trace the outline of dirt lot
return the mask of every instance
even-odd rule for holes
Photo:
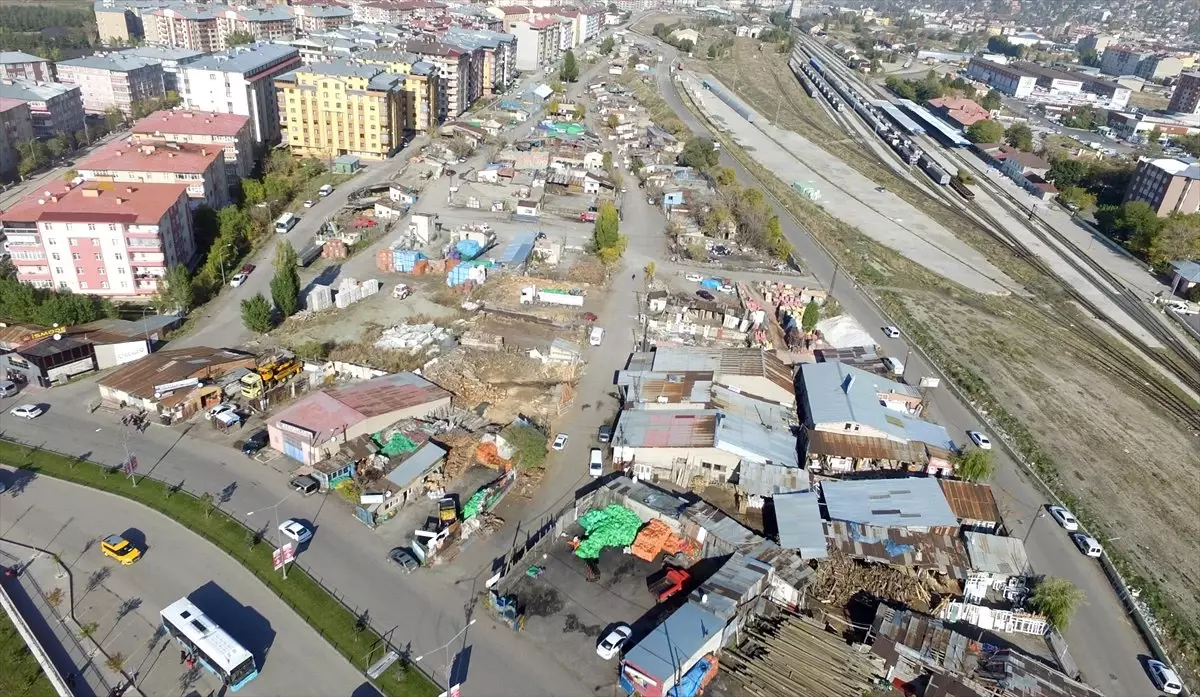
[[[470,349],[460,347],[426,366],[424,375],[454,394],[454,404],[471,410],[484,403],[489,406],[483,416],[496,423],[507,423],[519,414],[556,416],[560,399],[570,398],[572,391],[569,385],[578,379],[581,366],[558,363],[546,364],[517,352],[498,352]]]
[[[503,309],[531,314],[558,322],[574,322],[579,320],[580,314],[588,311],[597,312],[603,304],[601,291],[590,284],[567,281],[555,281],[534,277],[505,275],[492,277],[484,284],[473,292],[472,299]],[[548,287],[564,290],[580,290],[587,293],[582,307],[549,305],[536,303],[524,305],[519,303],[521,289],[531,285],[541,288]]]

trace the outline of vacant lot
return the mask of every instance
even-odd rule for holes
[[[1065,495],[1077,498],[1085,519],[1109,539],[1107,546],[1156,612],[1157,619],[1174,631],[1173,643],[1196,665],[1199,642],[1192,629],[1200,620],[1200,585],[1190,561],[1200,557],[1200,529],[1194,501],[1200,492],[1195,437],[1124,382],[1133,360],[1113,360],[1084,328],[1096,326],[1067,297],[1057,279],[1047,277],[1014,256],[976,227],[942,221],[1010,277],[1020,279],[1034,294],[1032,299],[983,297],[957,287],[891,252],[792,192],[787,185],[736,148],[729,149],[794,213],[885,306],[923,347],[934,352],[943,367],[1014,434],[1025,450],[1036,450],[1040,467]],[[738,93],[757,109],[772,113],[779,97],[765,98],[766,86],[747,90],[740,82]],[[708,64],[718,75],[731,68]],[[813,127],[796,119],[796,130]]]

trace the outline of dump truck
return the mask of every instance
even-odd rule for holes
[[[248,399],[254,399],[262,397],[265,391],[283,383],[303,370],[303,363],[295,357],[290,355],[274,355],[264,360],[252,371],[240,379],[242,397]]]
[[[665,572],[656,578],[648,579],[648,589],[656,598],[659,603],[663,602],[683,590],[691,578],[690,573],[683,569],[672,567],[666,567]]]

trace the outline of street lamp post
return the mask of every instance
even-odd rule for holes
[[[275,504],[271,506],[247,512],[246,516],[251,516],[262,511],[270,509],[274,511],[276,539],[277,543],[277,549],[282,551],[282,535],[279,522],[278,507],[291,497],[296,492],[292,492]],[[286,560],[281,566],[283,579],[286,580],[287,576],[286,571]]]
[[[222,286],[226,286],[225,267],[225,262],[223,258],[220,266],[222,277]],[[231,243],[224,245],[223,249],[224,248],[232,248],[234,245]]]
[[[450,690],[450,659],[448,651],[449,646],[465,633],[469,627],[476,623],[477,618],[473,618],[443,645],[426,653],[416,657],[412,662],[418,663],[428,656],[439,651],[447,650],[445,657],[445,662],[442,667],[446,668],[447,674],[447,689]]]

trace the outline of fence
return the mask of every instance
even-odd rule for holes
[[[910,347],[941,376],[942,384],[948,386],[958,399],[971,410],[978,419],[990,427],[1002,446],[1032,479],[1050,501],[1062,505],[1061,501],[1050,486],[1039,476],[1032,464],[1023,457],[1002,428],[990,415],[980,412],[975,403],[932,359],[920,344],[913,342]],[[1158,639],[1157,634],[1147,621],[1125,582],[1106,553],[1099,558],[1100,564],[1113,588],[1156,658],[1168,665],[1172,663]],[[768,190],[763,193],[786,212],[799,229],[806,232],[816,245],[836,264],[836,258],[817,236],[807,232],[805,226],[795,217],[790,208]],[[871,290],[853,280],[854,285],[882,317],[891,319]],[[693,106],[703,120],[708,122],[714,133],[720,131],[693,102]],[[1185,687],[1182,694],[1189,695],[1189,690]],[[1074,663],[1066,654],[1066,658],[1073,667]],[[1062,648],[1065,655],[1065,641]]]
[[[289,568],[293,574],[298,569],[357,619],[364,634],[368,629],[381,638],[373,644],[365,644],[363,655],[353,655],[333,639],[309,613],[295,604],[277,588],[249,558],[246,551],[222,544],[204,529],[189,527],[190,531],[198,535],[236,560],[301,617],[355,667],[361,670],[365,676],[374,656],[393,651],[402,657],[402,667],[416,671],[432,684],[439,685],[433,676],[420,665],[406,661],[407,650],[396,646],[387,638],[392,630],[383,632],[370,621],[369,609],[361,609],[347,602],[344,595],[326,583],[323,578],[298,561],[290,563]],[[0,439],[21,447],[53,454],[78,463],[82,466],[92,466],[121,475],[114,467],[81,460],[77,456],[32,444],[23,443],[6,436]],[[211,491],[198,493],[185,487],[182,482],[175,483],[149,475],[139,475],[137,481],[150,480],[170,489],[173,494],[182,493],[199,501],[207,494],[212,497]],[[248,540],[262,541],[261,531],[253,529],[232,514],[220,509],[221,499],[215,496],[212,502],[213,513],[220,513],[236,523],[246,534]],[[366,677],[380,694],[386,694],[374,681]],[[174,520],[170,514],[160,509],[154,509]],[[135,500],[140,505],[147,505]]]

